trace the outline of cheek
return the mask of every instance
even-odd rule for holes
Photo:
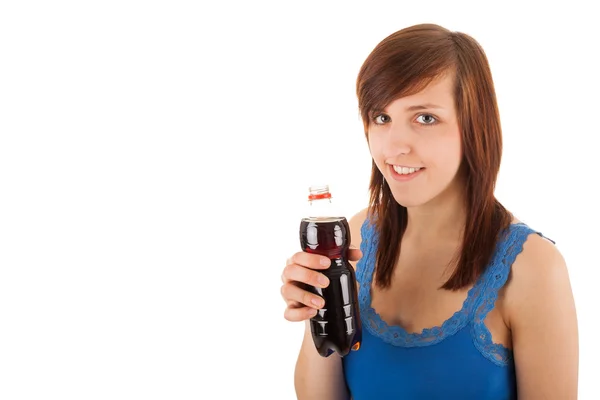
[[[368,143],[369,149],[371,153],[374,157],[378,157],[381,158],[383,154],[386,147],[389,146],[389,140],[386,139],[384,132],[377,132],[368,136]]]
[[[383,154],[382,148],[381,144],[376,141],[378,140],[369,140],[368,145],[371,156],[376,164],[380,170],[384,167]]]
[[[369,151],[373,159],[377,162],[377,158],[378,158],[380,153],[379,149],[377,145],[377,142],[372,139],[372,137],[369,137],[368,140],[368,145]]]
[[[433,163],[438,169],[442,169],[449,174],[454,174],[459,167],[462,157],[461,141],[451,137],[449,140],[442,140],[430,147],[431,151],[430,156]]]

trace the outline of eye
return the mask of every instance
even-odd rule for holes
[[[384,114],[378,114],[380,115],[377,115],[373,118],[373,122],[377,125],[382,125],[387,123],[390,122],[391,118],[388,116]]]
[[[417,117],[417,122],[418,122],[423,125],[434,125],[438,122],[436,118],[433,116],[429,114],[422,114]]]

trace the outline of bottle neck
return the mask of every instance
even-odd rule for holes
[[[308,200],[308,210],[307,214],[308,218],[315,219],[321,219],[338,218],[342,217],[334,203],[333,203],[331,198],[317,198],[319,199]]]

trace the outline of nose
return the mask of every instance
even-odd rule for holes
[[[410,130],[407,127],[400,124],[391,124],[387,132],[386,155],[391,157],[402,154],[408,154],[412,151],[413,141]]]

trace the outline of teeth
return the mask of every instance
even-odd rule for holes
[[[395,171],[399,174],[406,175],[411,174],[415,172],[420,170],[422,168],[412,168],[396,166],[394,165],[393,167]]]

